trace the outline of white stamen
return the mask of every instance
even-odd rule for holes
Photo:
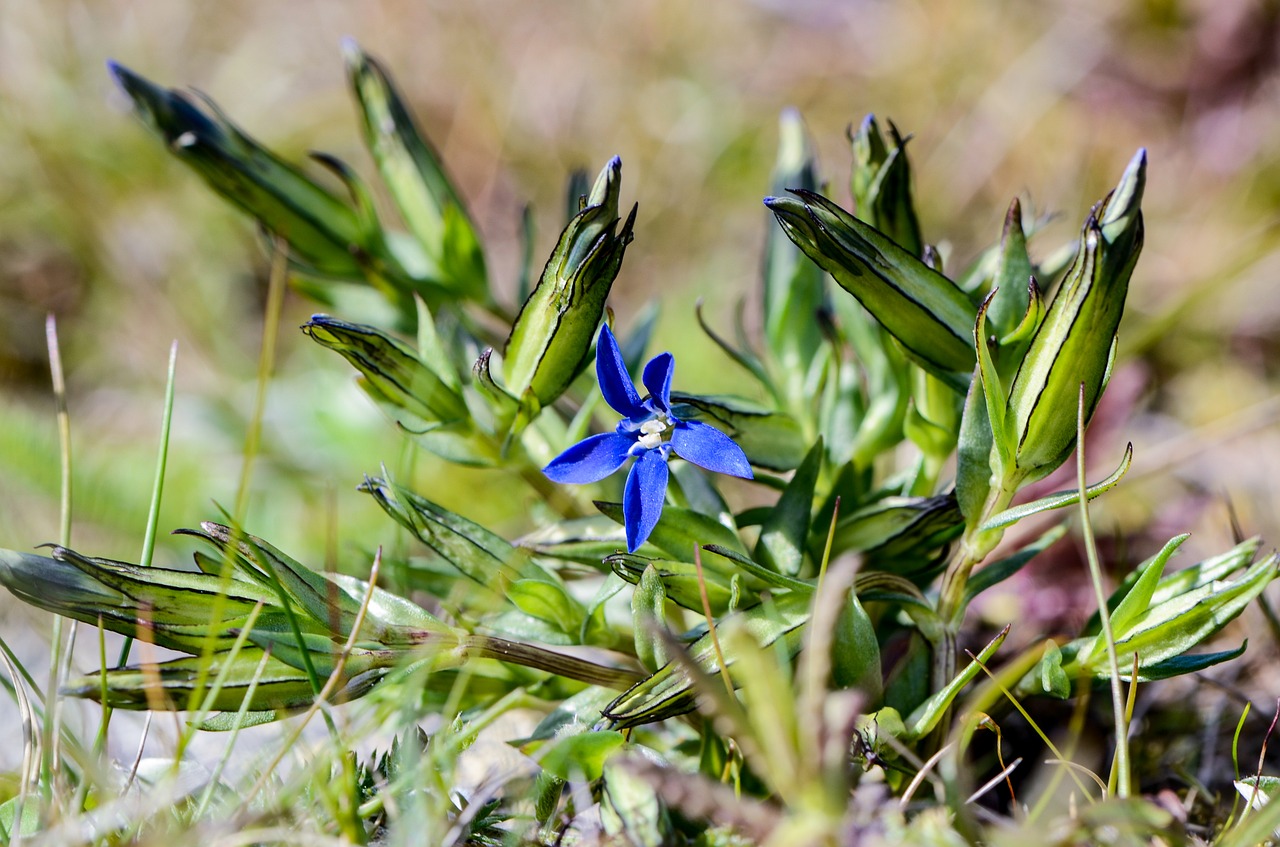
[[[654,449],[660,446],[662,442],[662,436],[657,432],[649,432],[637,438],[638,444],[646,450]],[[648,423],[643,426],[647,427]]]
[[[640,426],[640,431],[646,435],[659,434],[667,429],[667,425],[663,420],[653,419],[645,422]]]

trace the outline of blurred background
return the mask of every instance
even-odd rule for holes
[[[1117,375],[1097,423],[1093,459],[1109,471],[1130,439],[1137,449],[1131,479],[1094,509],[1100,532],[1113,537],[1118,570],[1180,530],[1196,531],[1179,560],[1225,549],[1234,527],[1279,543],[1280,434],[1275,393],[1280,346],[1280,3],[1261,0],[935,0],[703,0],[412,2],[93,2],[5,0],[0,23],[0,545],[20,549],[58,538],[58,454],[44,330],[46,314],[56,314],[69,379],[75,471],[73,546],[98,556],[137,560],[150,492],[169,344],[179,341],[178,392],[161,531],[215,517],[234,500],[252,404],[267,273],[267,256],[250,222],[217,199],[134,119],[103,65],[112,58],[161,84],[206,92],[246,131],[294,162],[323,149],[373,177],[346,90],[339,40],[351,35],[391,71],[442,155],[483,233],[497,287],[515,291],[521,207],[534,205],[539,268],[563,222],[565,180],[575,167],[596,171],[615,153],[624,159],[623,202],[639,201],[636,236],[610,300],[621,322],[652,298],[662,302],[658,349],[704,351],[681,359],[680,388],[707,393],[748,389],[699,336],[692,306],[704,297],[711,322],[726,328],[739,301],[754,315],[767,192],[782,108],[799,107],[816,141],[832,197],[849,203],[847,126],[871,111],[908,131],[923,229],[955,272],[998,237],[1006,206],[1015,195],[1052,220],[1031,244],[1040,257],[1074,237],[1090,205],[1108,191],[1137,147],[1148,148],[1147,244],[1130,289]],[[349,366],[294,331],[314,306],[289,294],[246,528],[307,562],[358,557],[392,534],[392,524],[354,487],[364,473],[398,460],[404,441],[353,386]],[[440,501],[513,536],[528,529],[522,505],[483,494],[484,475],[449,474],[422,488]],[[6,636],[41,616],[0,597],[0,631]],[[162,535],[156,563],[175,563],[184,547]],[[1049,583],[1045,603],[1068,602]]]

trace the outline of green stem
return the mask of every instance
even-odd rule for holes
[[[1112,776],[1117,782],[1116,791],[1121,798],[1129,797],[1130,772],[1127,739],[1128,729],[1124,696],[1114,635],[1095,541],[1089,517],[1088,497],[1081,495],[1079,503],[1083,536],[1091,579],[1094,589],[1107,650],[1116,738],[1115,768]],[[1085,419],[1085,386],[1081,383],[1077,422],[1077,475],[1081,492],[1085,492],[1085,454],[1084,441]]]
[[[946,686],[955,675],[957,638],[967,607],[966,591],[969,578],[974,568],[982,562],[999,543],[1004,533],[1003,529],[982,530],[982,525],[992,516],[1008,508],[1019,487],[1017,483],[1006,481],[1003,485],[992,488],[982,511],[981,517],[967,529],[942,578],[938,606],[938,615],[941,622],[940,633],[933,644],[934,652],[932,678],[932,689],[936,692]]]

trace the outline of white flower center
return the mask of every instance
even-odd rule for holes
[[[658,448],[663,441],[663,435],[669,428],[668,422],[663,418],[654,418],[643,423],[640,427],[641,434],[638,440],[639,445],[646,450]]]

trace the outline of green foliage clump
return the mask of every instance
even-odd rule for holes
[[[1245,648],[1193,653],[1261,594],[1280,566],[1254,539],[1178,572],[1166,572],[1180,535],[1106,597],[1090,543],[1099,612],[1073,640],[1018,633],[1025,646],[1006,652],[1009,626],[965,656],[966,612],[978,596],[1013,576],[1065,534],[1059,525],[1006,544],[1010,526],[1076,506],[1088,535],[1087,502],[1117,485],[1130,463],[1090,486],[1081,456],[1074,486],[1058,494],[1026,494],[1073,456],[1110,380],[1129,283],[1143,245],[1144,150],[1086,216],[1076,243],[1035,262],[1018,201],[1011,204],[1000,239],[967,270],[950,272],[917,216],[904,137],[869,117],[851,134],[853,213],[830,198],[799,115],[784,113],[760,297],[761,325],[725,338],[699,316],[709,343],[759,383],[757,398],[672,392],[670,355],[650,359],[639,396],[632,381],[651,338],[652,319],[613,314],[606,304],[636,230],[636,207],[623,216],[621,161],[610,159],[573,209],[540,275],[529,265],[519,308],[503,306],[489,277],[483,243],[437,155],[379,63],[350,43],[345,52],[360,124],[403,232],[379,219],[371,189],[342,161],[316,156],[347,189],[343,198],[248,137],[215,107],[114,65],[111,72],[168,151],[260,224],[300,289],[340,314],[354,285],[377,291],[386,307],[379,325],[318,313],[301,330],[355,368],[360,387],[414,445],[451,463],[486,468],[496,491],[518,486],[539,502],[523,538],[509,539],[379,471],[358,486],[412,538],[413,552],[378,553],[367,581],[316,571],[233,525],[203,524],[196,572],[112,562],[56,546],[48,556],[0,550],[0,582],[25,602],[184,654],[67,680],[61,691],[115,708],[186,711],[190,729],[229,730],[322,711],[338,748],[346,744],[331,705],[362,698],[368,724],[401,733],[388,754],[361,764],[345,753],[288,789],[327,810],[339,834],[356,841],[444,826],[455,844],[557,840],[590,818],[616,843],[949,843],[1010,838],[1010,829],[987,831],[971,800],[988,792],[971,766],[974,735],[1029,699],[1080,699],[1109,684],[1115,713],[1115,766],[1097,787],[1076,779],[1068,844],[1108,829],[1137,838],[1168,832],[1168,814],[1131,796],[1142,786],[1129,767],[1125,686],[1191,673],[1238,657]],[[509,735],[528,772],[464,796],[453,793],[458,757],[496,724],[523,714],[528,725]],[[202,794],[173,795],[188,825],[203,825],[211,807],[253,814],[213,777]],[[5,829],[26,831],[34,798],[23,792],[0,808]],[[752,469],[730,486],[716,473],[741,454]],[[636,457],[622,495],[603,478]],[[557,485],[546,473],[566,465],[578,486]],[[1236,844],[1268,811],[1221,837]],[[378,586],[379,568],[394,571],[397,593]],[[435,715],[431,733],[407,728]]]

